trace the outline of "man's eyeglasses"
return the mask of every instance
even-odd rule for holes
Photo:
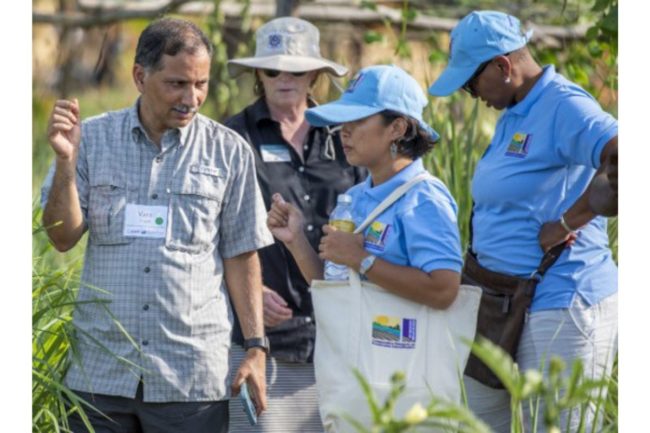
[[[483,72],[492,60],[492,58],[479,66],[471,77],[463,84],[462,89],[469,93],[471,96],[476,97],[476,92],[474,88],[474,84],[478,78]]]
[[[276,70],[272,69],[262,69],[263,74],[268,77],[271,78],[275,78],[279,76],[283,71]],[[306,74],[308,72],[305,71],[301,72],[288,72],[295,77],[300,77]]]

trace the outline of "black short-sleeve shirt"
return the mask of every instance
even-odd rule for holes
[[[335,206],[337,196],[365,178],[366,170],[348,165],[342,149],[339,134],[323,127],[311,127],[305,141],[302,160],[295,150],[282,136],[279,123],[272,119],[264,97],[226,121],[226,125],[240,134],[254,149],[258,182],[268,211],[272,195],[277,192],[281,193],[285,200],[297,206],[305,215],[305,233],[311,245],[316,249],[322,236],[321,226],[327,222],[329,215]],[[264,284],[279,293],[293,311],[293,319],[278,326],[265,329],[271,342],[271,355],[277,358],[294,362],[310,361],[313,354],[315,327],[313,320],[313,307],[307,284],[292,256],[279,240],[274,244],[259,250]],[[243,339],[238,323],[232,335],[235,342],[241,343]]]

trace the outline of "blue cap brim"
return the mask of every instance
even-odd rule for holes
[[[356,121],[368,117],[386,110],[384,107],[375,107],[351,103],[338,100],[306,110],[305,115],[308,122],[315,127],[321,127],[341,124],[343,123]],[[421,127],[427,131],[434,141],[438,140],[440,136],[434,129],[420,119],[417,119]]]
[[[480,65],[479,63],[475,66],[465,67],[456,67],[448,66],[433,84],[428,88],[429,94],[435,96],[448,96],[460,88],[469,80]]]
[[[312,126],[320,127],[334,125],[359,120],[378,113],[385,109],[381,107],[375,107],[357,104],[347,103],[340,100],[310,108],[305,113],[306,119]]]

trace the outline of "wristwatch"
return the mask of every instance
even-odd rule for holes
[[[269,339],[265,336],[260,337],[245,339],[243,345],[245,352],[252,348],[260,348],[267,354],[269,353],[270,347]]]
[[[377,258],[375,255],[370,254],[363,259],[360,264],[359,270],[359,274],[363,276],[367,275],[366,274],[374,264],[374,263]]]

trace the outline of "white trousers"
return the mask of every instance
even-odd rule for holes
[[[618,296],[614,294],[589,307],[579,295],[575,297],[570,307],[566,309],[543,310],[531,313],[527,318],[518,350],[516,359],[521,372],[531,369],[540,369],[542,364],[548,369],[548,362],[552,356],[559,356],[567,363],[567,376],[575,359],[582,359],[584,367],[584,376],[598,379],[610,374],[617,349],[618,323]],[[465,383],[470,409],[493,429],[494,433],[509,433],[511,421],[510,397],[507,391],[492,389],[466,376]],[[602,406],[596,419],[593,406],[587,413],[587,431],[591,431],[591,426],[595,423],[599,426],[602,421]],[[579,408],[571,410],[570,431],[576,431],[580,420]],[[531,432],[531,416],[528,402],[524,402],[524,418],[527,432]],[[544,432],[543,419],[543,406],[540,406],[537,418],[537,432]],[[561,414],[560,428],[564,431],[569,415],[569,410]]]

